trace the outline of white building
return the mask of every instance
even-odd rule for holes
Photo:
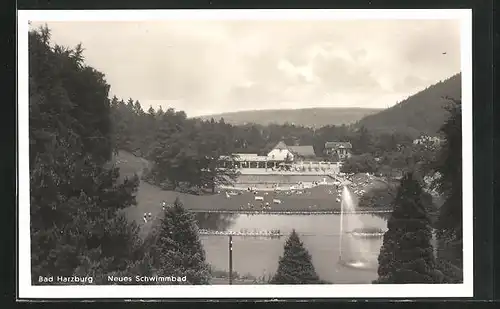
[[[258,154],[242,153],[238,153],[232,154],[232,158],[223,156],[220,163],[221,167],[226,167],[230,164],[237,168],[262,168],[266,169],[271,168],[277,168],[284,163],[290,163],[306,159],[310,159],[315,157],[313,146],[287,146],[282,140],[265,156],[259,156]]]
[[[294,157],[294,155],[288,148],[284,142],[280,142],[267,154],[268,161],[277,161],[284,162],[288,156],[290,161],[293,161]]]

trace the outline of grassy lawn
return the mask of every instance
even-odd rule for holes
[[[259,192],[255,194],[251,192],[243,191],[236,195],[226,195],[226,191],[231,193],[231,190],[221,190],[218,194],[210,195],[193,195],[170,191],[163,190],[158,187],[142,181],[136,195],[137,205],[126,210],[127,216],[133,220],[141,221],[144,213],[151,213],[154,218],[162,210],[161,202],[173,203],[176,198],[179,197],[187,209],[198,210],[226,210],[230,211],[245,210],[261,210],[262,204],[269,203],[272,212],[289,211],[317,211],[340,210],[339,196],[337,190],[334,186],[322,185],[313,188],[302,190],[302,194],[297,194],[284,192]],[[144,168],[148,166],[148,162],[144,159],[123,151],[121,151],[115,160],[116,165],[120,168],[121,177],[131,176],[135,173],[140,174]],[[282,204],[274,204],[273,199],[279,199]],[[255,201],[256,196],[262,197],[263,201]]]

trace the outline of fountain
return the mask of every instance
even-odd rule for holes
[[[339,253],[339,263],[344,266],[359,269],[374,270],[377,266],[377,262],[378,250],[380,246],[379,240],[383,237],[384,231],[377,228],[367,227],[361,220],[361,214],[356,213],[357,200],[345,184],[342,191],[340,220]]]

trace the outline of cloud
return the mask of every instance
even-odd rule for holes
[[[367,66],[362,65],[356,61],[335,56],[331,57],[319,55],[314,58],[313,63],[313,68],[314,72],[322,81],[325,88],[337,92],[376,92],[382,89],[382,88]]]
[[[402,92],[406,92],[408,93],[413,91],[417,89],[423,85],[430,85],[429,81],[427,81],[417,76],[413,75],[408,75],[402,80],[395,83],[393,88],[395,91]]]
[[[150,105],[181,109],[192,115],[249,109],[282,108],[296,108],[314,106],[339,106],[384,107],[395,103],[397,99],[411,94],[460,71],[460,47],[459,22],[434,20],[395,21],[176,21],[154,22],[49,22],[53,41],[59,44],[73,46],[82,42],[87,63],[104,73],[111,86],[111,95],[139,100],[146,110]]]

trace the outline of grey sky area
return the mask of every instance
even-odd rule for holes
[[[111,94],[124,99],[131,97],[140,101],[144,108],[170,107],[186,111],[189,116],[242,110],[319,107],[358,107],[385,108],[426,87],[460,72],[460,23],[452,20],[428,20],[354,21],[212,21],[120,22],[46,22],[52,31],[52,42],[73,47],[81,41],[85,50],[84,55],[88,64],[103,72],[111,88]],[[37,26],[44,23],[32,23]]]

